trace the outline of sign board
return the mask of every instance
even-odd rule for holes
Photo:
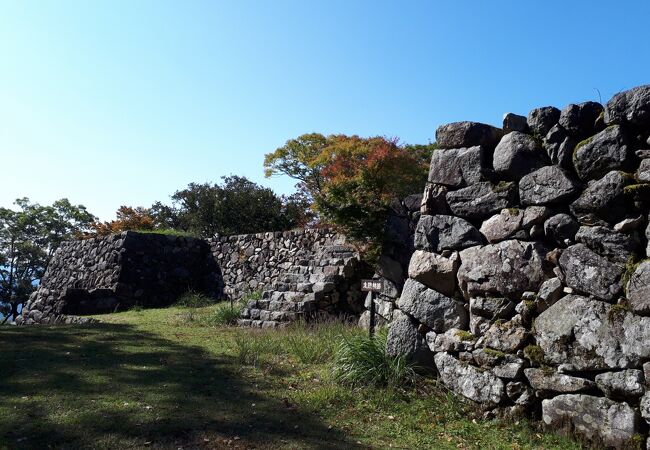
[[[371,279],[362,279],[361,282],[361,290],[365,292],[383,292],[383,280]]]

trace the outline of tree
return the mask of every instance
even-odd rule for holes
[[[36,203],[30,203],[29,199],[23,198],[15,201],[19,209],[0,208],[0,309],[5,321],[16,318],[21,307],[35,289],[46,268],[48,261],[56,249],[64,240],[79,236],[88,230],[90,223],[97,219],[81,205],[74,206],[66,199],[58,200],[50,206],[42,206]]]
[[[288,141],[274,152],[266,155],[264,161],[265,177],[270,177],[280,175],[288,176],[299,181],[297,186],[301,192],[312,197],[321,193],[322,187],[322,171],[323,167],[319,157],[330,144],[329,139],[319,133],[303,134],[297,138]]]
[[[91,227],[95,236],[104,236],[125,231],[135,230],[146,231],[154,230],[155,224],[154,218],[148,209],[141,207],[137,207],[121,206],[116,212],[116,219],[109,222],[92,222]]]
[[[172,195],[172,207],[156,202],[149,211],[157,227],[167,227],[205,237],[210,237],[216,234],[225,235],[255,233],[265,231],[281,231],[306,225],[313,217],[309,210],[309,200],[298,194],[287,197],[277,195],[271,189],[260,186],[244,177],[236,176],[222,177],[222,183],[205,183],[201,184],[191,183],[186,189],[180,190]]]
[[[285,145],[265,157],[266,175],[284,174],[301,181],[313,199],[317,212],[326,220],[337,226],[349,237],[358,243],[369,259],[376,255],[381,247],[383,231],[391,201],[423,190],[427,177],[429,162],[435,144],[401,146],[396,140],[382,137],[362,138],[358,136],[334,135],[326,137],[311,133],[289,141]]]

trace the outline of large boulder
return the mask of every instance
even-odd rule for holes
[[[483,241],[481,234],[476,228],[464,219],[452,216],[444,215],[436,215],[434,216],[422,216],[418,222],[416,227],[414,240],[415,248],[421,250],[437,252],[441,252],[445,250],[457,250],[476,245],[480,245]]]
[[[650,318],[636,315],[618,305],[611,305],[604,302],[577,295],[568,295],[559,300],[536,318],[534,324],[535,338],[542,351],[546,363],[556,365],[569,365],[573,371],[596,371],[604,369],[623,369],[637,367],[650,357],[650,346],[646,345],[650,337]]]
[[[542,402],[542,419],[546,425],[556,430],[569,427],[571,431],[586,439],[599,448],[639,448],[635,443],[636,434],[640,431],[638,415],[634,409],[625,403],[620,403],[604,398],[581,394],[564,394]]]
[[[439,254],[420,250],[416,250],[413,254],[409,263],[408,272],[409,277],[421,283],[429,288],[433,289],[451,298],[455,294],[457,282],[457,272],[460,265],[460,257],[456,251],[449,257],[445,257]]]
[[[512,209],[503,209],[500,214],[495,215],[483,222],[480,231],[487,239],[491,243],[502,241],[520,234],[524,237],[523,228],[524,211],[519,209],[514,208]]]
[[[626,287],[628,302],[633,311],[639,314],[650,315],[650,260],[645,260],[638,265],[632,274]]]
[[[460,187],[474,184],[482,180],[482,174],[484,163],[483,149],[479,146],[455,149],[440,149],[433,151],[428,179],[429,182],[453,187]]]
[[[544,249],[538,243],[508,240],[499,243],[465,249],[460,253],[461,263],[458,273],[459,286],[466,299],[473,297],[502,296],[519,300],[524,291],[536,291],[545,279],[544,266]]]
[[[530,206],[525,208],[523,221],[522,223],[523,227],[527,229],[535,225],[542,225],[547,218],[551,216],[552,212],[550,208],[543,206]]]
[[[393,313],[393,319],[390,325],[386,346],[386,351],[392,357],[405,355],[408,360],[422,367],[426,367],[432,364],[433,360],[433,355],[429,349],[424,338],[418,331],[418,325],[406,314],[396,309]]]
[[[558,203],[574,197],[580,192],[581,186],[565,171],[557,166],[545,166],[523,177],[519,183],[519,191],[520,201],[522,205],[542,205]]]
[[[576,291],[589,294],[606,301],[614,301],[622,290],[622,277],[624,270],[624,264],[613,262],[599,255],[583,244],[576,244],[563,251],[559,259],[559,265],[565,275],[565,283]]]
[[[503,117],[503,130],[505,133],[509,133],[513,131],[524,132],[524,133],[528,131],[527,118],[523,116],[512,113],[505,113]]]
[[[579,176],[582,180],[588,180],[600,178],[612,170],[624,170],[629,169],[632,156],[631,148],[628,145],[628,139],[620,126],[615,125],[607,128],[594,136],[579,143],[576,147],[574,151],[573,159],[576,171]]]
[[[644,378],[643,371],[638,369],[628,369],[617,372],[607,372],[596,375],[594,379],[599,389],[609,398],[619,398],[624,399],[638,397],[644,394]]]
[[[603,107],[600,103],[589,101],[578,104],[570,104],[561,111],[560,117],[558,123],[570,134],[580,138],[593,135],[595,131],[596,120],[603,111]]]
[[[429,327],[429,328],[438,333],[444,332],[452,328],[466,328],[468,321],[467,313],[464,307],[461,303],[434,290],[412,279],[408,279],[405,284],[401,295],[397,305],[401,310]]]
[[[530,135],[518,132],[513,132],[504,136],[494,150],[493,161],[493,166],[496,173],[501,177],[510,180],[517,180],[523,176],[551,163],[538,141]]]
[[[403,203],[404,207],[408,210],[409,213],[414,213],[420,210],[423,198],[423,194],[411,194],[404,198]]]
[[[448,192],[446,196],[447,202],[454,215],[470,219],[483,219],[505,208],[515,207],[517,194],[517,185],[511,182],[509,183],[503,182],[496,185],[489,182],[483,182],[455,191]]]
[[[592,389],[596,385],[592,381],[582,378],[550,371],[546,368],[529,368],[524,370],[524,374],[534,389],[546,393],[550,392],[561,393],[573,393],[586,391]]]
[[[434,352],[447,352],[472,351],[474,347],[475,337],[460,329],[452,328],[443,333],[438,333],[431,331],[426,334],[426,339],[430,349]]]
[[[490,370],[495,375],[500,378],[509,379],[515,379],[520,377],[526,364],[525,360],[514,355],[488,349],[483,348],[472,351],[472,355],[474,361],[479,367]]]
[[[479,146],[483,146],[487,148],[494,148],[503,134],[503,130],[497,128],[489,125],[475,122],[464,121],[451,123],[439,126],[436,132],[436,142],[440,148],[457,148]]]
[[[448,214],[450,211],[446,201],[447,187],[437,184],[427,183],[423,194],[420,212],[425,215]]]
[[[647,158],[642,160],[638,169],[636,175],[637,180],[641,182],[650,183],[650,159]]]
[[[561,213],[553,216],[546,220],[544,224],[544,233],[547,238],[548,239],[562,246],[567,246],[573,243],[576,234],[579,228],[578,222],[569,214]]]
[[[509,319],[513,314],[515,310],[516,304],[512,301],[508,299],[499,297],[473,297],[469,299],[470,313],[491,319]]]
[[[558,125],[556,125],[549,130],[543,140],[543,146],[552,163],[568,170],[573,170],[572,154],[577,141],[567,133],[565,129]]]
[[[485,332],[483,338],[483,345],[496,350],[504,352],[513,353],[523,348],[529,336],[529,332],[523,327],[517,324],[512,321],[507,322],[501,322],[493,323]]]
[[[648,241],[646,249],[646,256],[649,257],[650,257],[650,213],[648,216],[648,224],[645,231],[645,236],[647,241]]]
[[[630,177],[624,173],[619,171],[611,171],[602,178],[598,180],[593,180],[589,182],[587,187],[578,198],[570,206],[571,212],[578,217],[590,215],[594,215],[609,222],[614,222],[623,217],[628,209],[624,196],[624,189],[631,181]]]
[[[575,236],[576,241],[586,245],[587,247],[601,256],[613,261],[624,264],[628,262],[634,255],[637,245],[633,238],[628,235],[620,233],[609,228],[601,226],[581,226]]]
[[[527,123],[531,131],[538,136],[545,136],[553,126],[558,123],[561,113],[560,109],[550,106],[532,109],[527,117]]]
[[[635,126],[646,126],[650,125],[650,85],[644,85],[616,94],[607,104],[605,110],[605,122],[609,124],[613,123],[620,124],[629,124]]]
[[[443,383],[454,392],[483,405],[489,407],[498,405],[504,397],[505,390],[503,381],[488,371],[482,370],[461,361],[446,353],[437,353],[435,356],[435,363]]]

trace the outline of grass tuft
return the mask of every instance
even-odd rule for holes
[[[203,318],[204,324],[210,326],[232,326],[237,324],[237,321],[240,317],[245,304],[242,302],[234,302],[231,306],[230,302],[223,302],[216,306],[214,311]]]
[[[211,305],[215,303],[215,299],[211,298],[204,294],[196,291],[190,290],[184,294],[177,300],[175,305],[178,306],[190,308],[198,308],[207,306]]]
[[[365,335],[356,335],[342,338],[337,346],[333,363],[334,375],[337,380],[348,385],[355,386],[397,387],[403,385],[412,384],[416,376],[413,365],[408,363],[405,355],[394,357],[387,354],[386,348],[387,330],[382,329],[372,338]]]

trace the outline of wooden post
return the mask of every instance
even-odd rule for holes
[[[370,310],[369,331],[369,338],[373,338],[375,330],[375,322],[376,324],[375,315],[376,314],[375,307],[374,298],[374,294],[371,290],[370,295]]]
[[[368,280],[361,280],[361,291],[370,293],[370,307],[369,312],[370,316],[369,323],[369,337],[373,338],[375,332],[376,322],[376,307],[374,301],[374,293],[378,293],[383,291],[383,280],[370,279]]]
[[[233,295],[234,291],[233,289],[229,287],[225,287],[224,289],[224,293],[227,295],[230,302],[230,305],[231,313],[234,309],[234,304]]]

